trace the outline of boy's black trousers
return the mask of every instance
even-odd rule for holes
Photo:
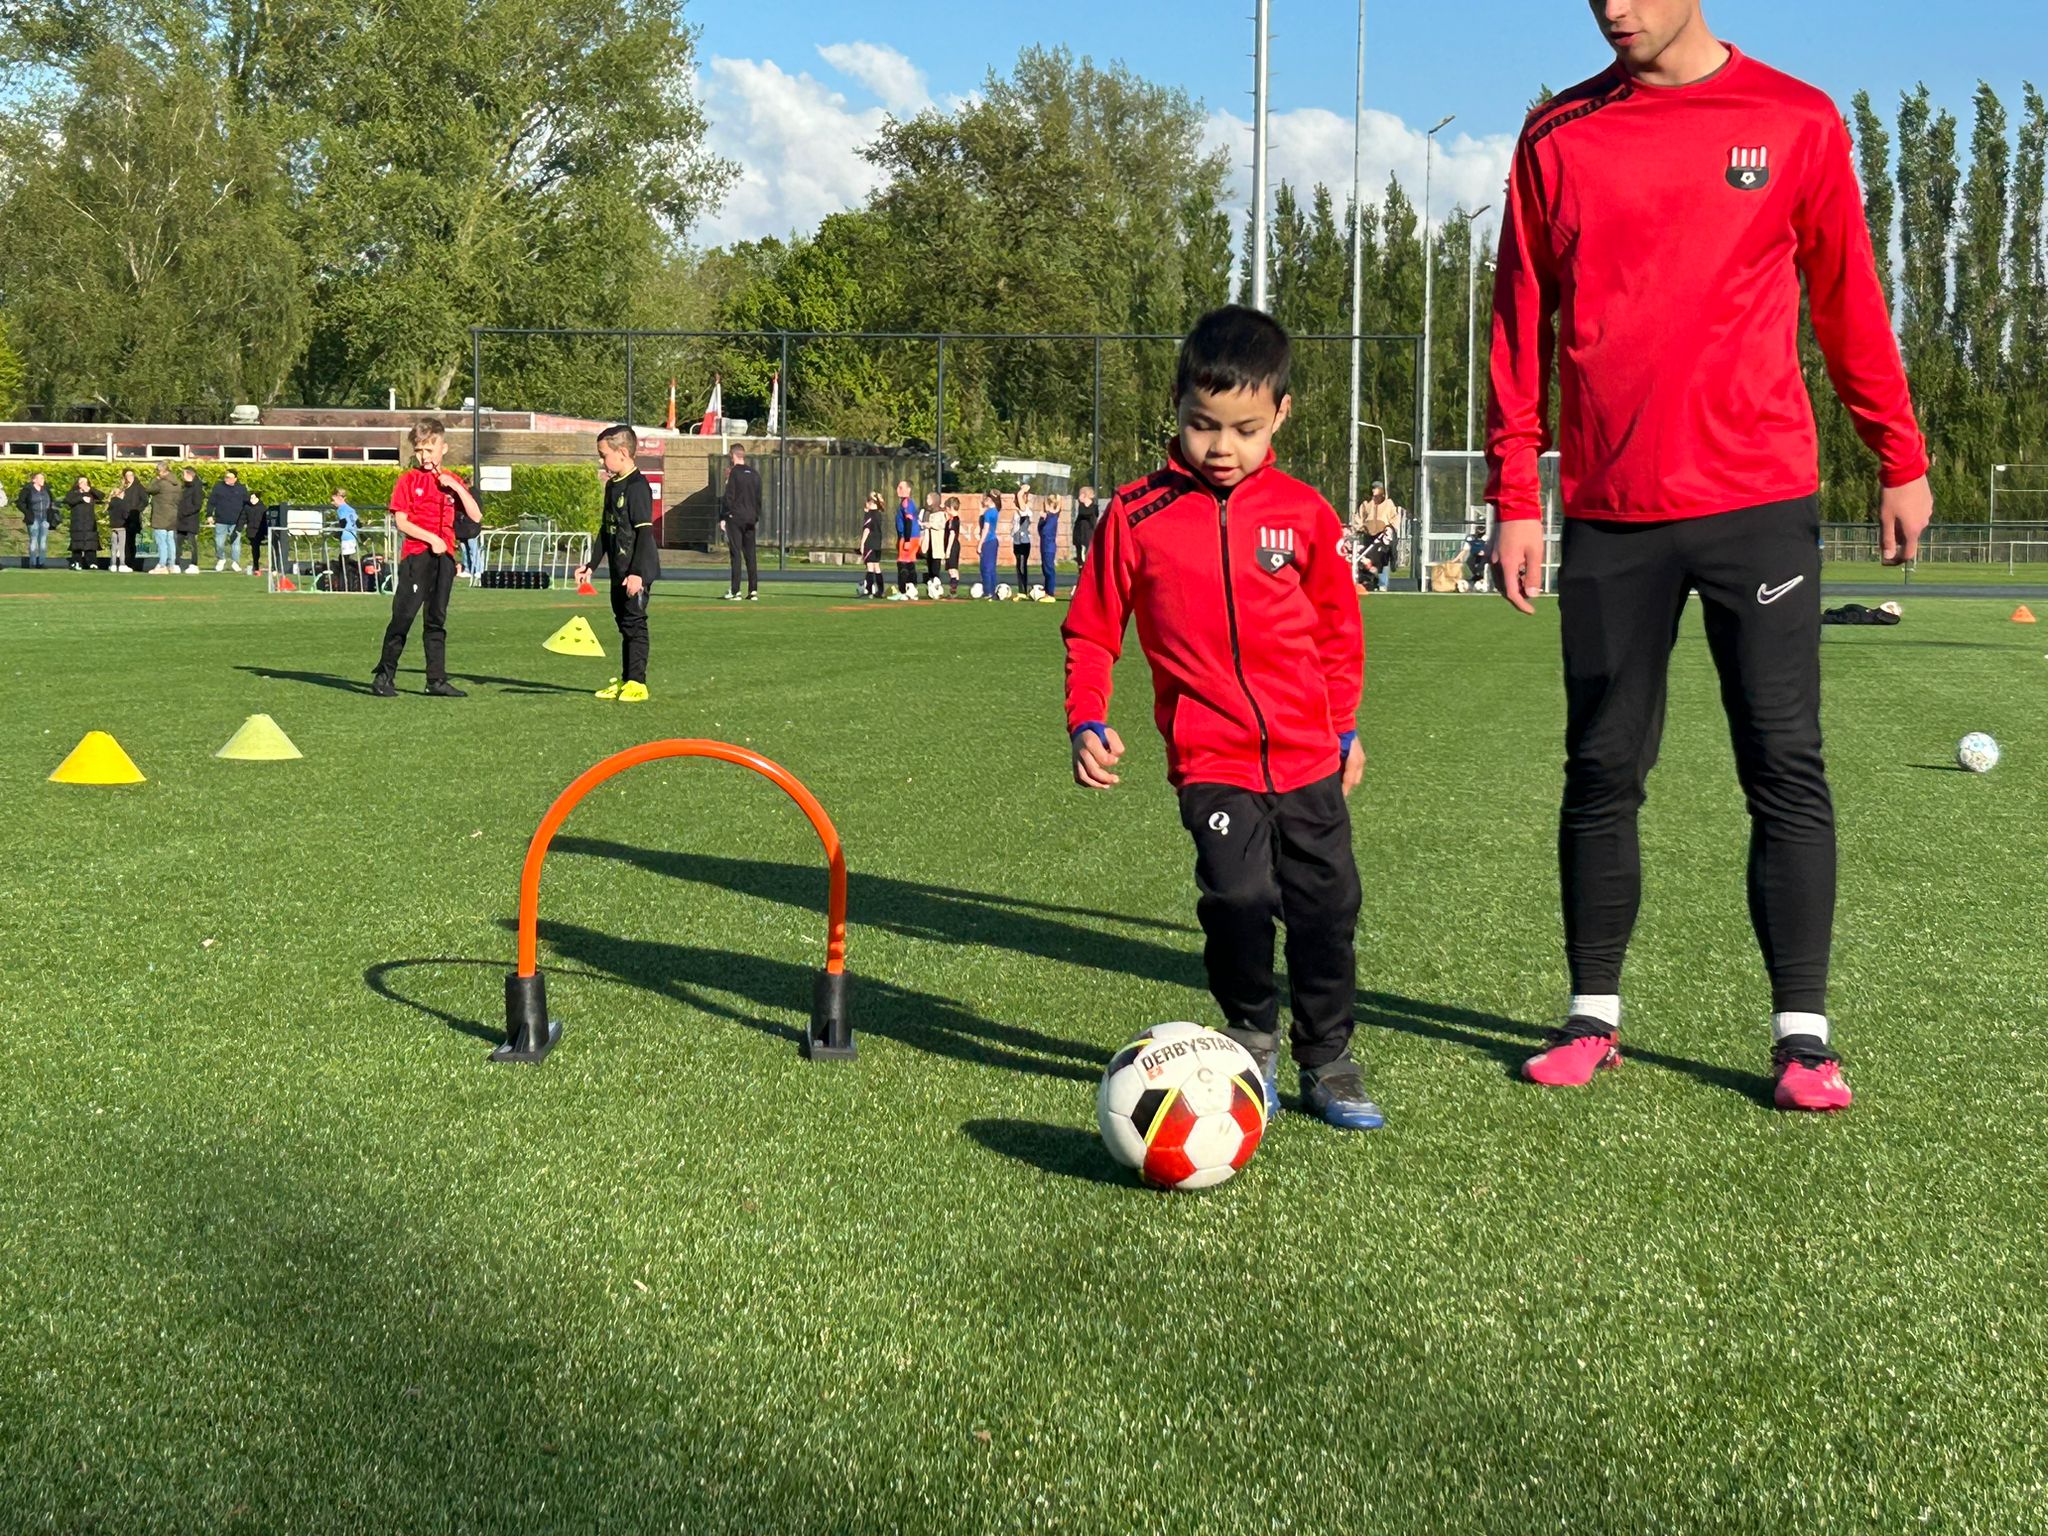
[[[653,585],[644,579],[639,596],[628,595],[620,578],[610,584],[611,605],[622,642],[622,680],[646,683],[649,649],[648,605]],[[752,529],[748,529],[750,548]]]
[[[1646,524],[1567,520],[1563,538],[1558,587],[1567,700],[1567,758],[1559,842],[1566,947],[1574,993],[1615,994],[1641,895],[1638,813],[1660,744],[1666,709],[1668,664],[1689,592],[1697,590],[1751,822],[1747,898],[1778,1011],[1825,1012],[1837,869],[1836,834],[1820,729],[1818,501],[1802,498],[1694,519]]]
[[[1345,1054],[1353,1032],[1356,984],[1355,931],[1361,896],[1349,816],[1338,773],[1288,793],[1262,793],[1216,784],[1188,784],[1179,792],[1182,818],[1196,845],[1197,912],[1205,937],[1204,958],[1210,987],[1231,1033],[1245,1044],[1271,1050],[1277,1042],[1279,1002],[1274,967],[1275,920],[1283,921],[1292,1018],[1291,1046],[1298,1067],[1319,1068]]]
[[[423,642],[428,682],[446,681],[446,617],[458,565],[452,554],[440,555],[422,551],[401,558],[397,571],[391,618],[385,634],[377,672],[388,679],[394,676],[414,619],[425,609]]]

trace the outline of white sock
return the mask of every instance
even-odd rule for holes
[[[1616,994],[1572,994],[1567,1012],[1570,1016],[1587,1018],[1604,1024],[1611,1030],[1618,1030],[1621,1008],[1621,998]]]
[[[1813,1036],[1826,1043],[1829,1037],[1829,1022],[1826,1014],[1802,1012],[1779,1012],[1772,1015],[1773,1043],[1794,1035]]]

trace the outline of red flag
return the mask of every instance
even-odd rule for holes
[[[714,386],[705,410],[699,430],[700,435],[710,435],[716,432],[722,415],[722,382],[715,377]]]

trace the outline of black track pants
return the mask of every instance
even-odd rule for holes
[[[1819,653],[1820,575],[1816,501],[1804,498],[1709,517],[1645,525],[1569,520],[1565,528],[1558,586],[1567,697],[1567,759],[1559,847],[1567,955],[1574,993],[1614,994],[1642,893],[1637,817],[1665,723],[1669,658],[1689,591],[1698,591],[1751,824],[1747,897],[1778,1011],[1825,1012],[1837,869],[1834,816],[1821,750]]]
[[[746,592],[752,593],[758,590],[757,527],[752,523],[728,525],[728,537],[731,573],[731,590],[736,593],[742,591],[742,578],[744,574]]]
[[[446,681],[446,617],[457,567],[454,557],[423,551],[402,557],[398,567],[392,609],[377,670],[386,679],[394,676],[414,618],[425,610],[423,641],[427,681]]]
[[[621,677],[623,681],[646,682],[649,648],[648,604],[651,597],[651,584],[644,583],[638,596],[627,594],[622,581],[615,580],[610,587],[610,600],[616,623],[621,635],[623,661]]]
[[[1189,784],[1179,794],[1183,822],[1195,840],[1199,919],[1205,935],[1204,958],[1211,990],[1232,1034],[1269,1048],[1277,1035],[1278,997],[1273,961],[1276,918],[1286,925],[1285,949],[1291,997],[1291,1045],[1297,1066],[1318,1068],[1346,1053],[1353,1032],[1356,984],[1355,930],[1361,896],[1348,812],[1338,774],[1282,795],[1211,784]]]

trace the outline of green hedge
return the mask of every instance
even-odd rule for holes
[[[208,460],[191,462],[209,488],[230,468],[270,505],[327,505],[334,490],[339,488],[362,514],[365,527],[378,523],[401,467],[395,465],[277,463]],[[487,494],[480,499],[488,527],[512,527],[525,519],[548,520],[566,531],[595,532],[601,507],[601,475],[594,465],[515,465],[511,472],[512,491]],[[107,498],[119,487],[122,468],[134,468],[145,483],[153,466],[130,461],[0,458],[0,484],[7,492],[6,511],[18,520],[18,491],[40,469],[59,498],[59,527],[67,526],[68,512],[60,502],[82,474]],[[101,523],[102,549],[108,548],[103,499]],[[184,461],[171,465],[175,476]]]

